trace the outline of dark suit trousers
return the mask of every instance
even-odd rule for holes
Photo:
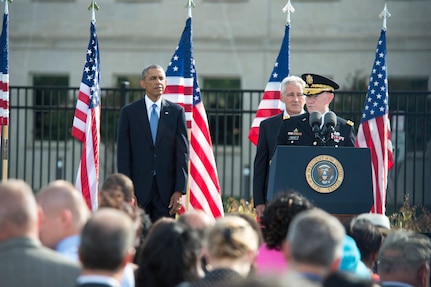
[[[151,220],[153,223],[155,222],[162,217],[170,217],[174,219],[175,215],[169,215],[169,208],[165,205],[161,199],[157,183],[155,178],[154,176],[151,191],[151,195],[150,202],[144,208],[145,212],[149,215]]]

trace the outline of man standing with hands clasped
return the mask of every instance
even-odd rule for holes
[[[165,90],[167,81],[164,69],[158,65],[150,65],[143,70],[140,85],[146,92],[145,97],[123,107],[120,113],[117,144],[117,163],[118,171],[130,177],[133,182],[138,205],[144,209],[153,222],[162,217],[174,217],[182,205],[182,195],[186,193],[188,170],[188,160],[189,146],[184,111],[182,107],[170,101],[163,99],[162,95]]]
[[[292,116],[305,113],[304,109],[305,101],[304,91],[305,83],[300,77],[291,75],[283,79],[281,83],[281,95],[280,100],[284,103],[285,107],[284,111],[261,122],[259,129],[259,135],[257,149],[254,164],[253,191],[253,197],[258,217],[261,217],[265,208],[269,169],[269,164],[276,147],[277,139],[277,134],[280,126],[283,121],[287,120]]]

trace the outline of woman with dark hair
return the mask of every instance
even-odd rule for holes
[[[136,287],[173,287],[184,281],[194,281],[198,279],[203,272],[200,267],[199,253],[201,245],[196,231],[192,230],[181,224],[175,221],[173,222],[166,222],[162,224],[155,224],[156,228],[149,233],[142,246],[138,259],[138,268],[136,272]]]
[[[255,263],[256,272],[258,275],[279,274],[284,273],[287,268],[287,262],[282,250],[282,245],[286,237],[289,226],[292,220],[299,212],[313,208],[313,204],[306,198],[294,190],[279,193],[268,204],[263,213],[263,215],[260,219],[264,241],[264,242],[260,248]]]

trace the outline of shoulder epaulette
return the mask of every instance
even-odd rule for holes
[[[350,120],[349,119],[346,123],[347,125],[352,126],[354,125],[354,122]]]

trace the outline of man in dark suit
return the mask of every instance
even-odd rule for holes
[[[138,204],[148,213],[153,222],[162,217],[174,217],[181,206],[182,195],[186,193],[188,173],[188,155],[189,151],[187,131],[183,107],[162,98],[166,85],[166,75],[162,67],[158,65],[150,65],[143,70],[140,85],[146,92],[145,97],[122,108],[120,113],[117,144],[117,162],[118,172],[125,174],[132,179]]]
[[[135,252],[134,245],[136,230],[130,217],[123,211],[112,208],[105,207],[100,209],[95,212],[83,227],[81,235],[81,242],[78,250],[80,260],[82,264],[82,275],[77,278],[77,286],[84,287],[119,287],[122,276],[126,265],[133,260]]]
[[[281,96],[280,100],[284,103],[285,107],[283,112],[279,114],[266,119],[260,123],[258,143],[254,162],[253,193],[254,203],[258,217],[261,217],[265,208],[269,168],[269,164],[275,149],[277,141],[277,135],[280,125],[284,119],[287,119],[291,116],[304,113],[305,98],[304,93],[305,82],[300,78],[296,76],[289,76],[281,81]]]
[[[42,245],[38,238],[40,224],[43,219],[30,186],[22,180],[15,180],[11,179],[0,183],[0,286],[14,287],[31,286],[57,287],[60,286],[69,287],[75,286],[77,277],[79,276],[80,270],[79,264]]]
[[[333,118],[337,125],[326,127],[324,120],[321,121],[318,133],[314,132],[310,124],[310,114],[317,112],[324,119],[332,113],[328,108],[334,97],[334,91],[339,88],[338,84],[328,78],[314,74],[304,74],[300,77],[306,82],[305,90],[307,113],[292,117],[284,121],[280,126],[277,142],[278,145],[289,145],[312,146],[321,145],[338,147],[339,146],[355,147],[355,133],[352,121],[337,117],[333,114]]]
[[[431,249],[431,241],[427,236],[413,231],[401,230],[397,230],[389,233],[379,251],[378,262],[378,266],[377,270],[381,280],[380,284],[384,287],[430,287],[430,271]]]

